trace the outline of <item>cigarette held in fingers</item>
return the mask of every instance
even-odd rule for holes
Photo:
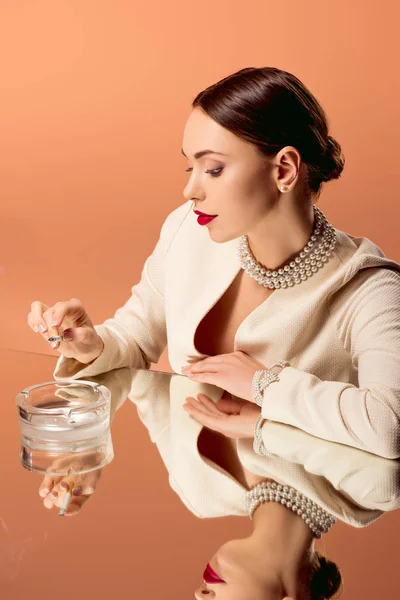
[[[74,334],[72,328],[68,328],[63,331],[61,335],[57,335],[51,336],[47,339],[50,343],[55,344],[62,341],[63,340],[70,341],[74,339]]]
[[[63,340],[63,336],[51,336],[46,340],[53,343],[62,341]]]
[[[74,485],[72,481],[68,488],[68,490],[63,501],[60,511],[57,516],[64,516],[71,498],[72,496],[72,490]]]

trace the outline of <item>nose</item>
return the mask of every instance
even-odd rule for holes
[[[209,590],[205,589],[202,585],[202,587],[196,590],[195,593],[195,600],[209,600],[213,598],[215,598],[215,593],[211,590]]]
[[[195,182],[194,177],[190,177],[189,181],[188,182],[183,191],[183,195],[186,200],[200,200],[204,197],[201,191],[198,187]]]

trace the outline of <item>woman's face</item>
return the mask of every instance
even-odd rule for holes
[[[271,573],[262,573],[262,578],[255,568],[254,549],[252,553],[249,545],[248,538],[236,540],[232,540],[223,545],[209,561],[212,568],[225,583],[205,583],[195,591],[195,600],[209,600],[213,599],[224,600],[282,600],[283,596],[281,586]]]
[[[212,215],[219,215],[206,225],[211,239],[217,242],[225,242],[251,232],[267,215],[270,207],[277,197],[277,185],[274,179],[278,169],[270,159],[261,156],[255,146],[239,138],[221,126],[208,116],[199,108],[194,108],[189,116],[185,126],[182,146],[182,150],[188,159],[189,180],[184,190],[184,197],[194,202],[193,209]],[[212,150],[213,152],[197,158],[194,155],[205,150]]]

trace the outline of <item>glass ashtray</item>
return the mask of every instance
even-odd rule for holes
[[[83,473],[102,468],[114,458],[110,427],[111,391],[106,387],[90,381],[64,379],[33,385],[16,394],[16,403],[18,407],[21,436],[20,460],[23,467],[31,471],[64,476],[71,472]]]

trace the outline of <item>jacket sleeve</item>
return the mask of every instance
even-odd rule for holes
[[[400,468],[399,461],[385,458],[345,445],[319,439],[304,432],[299,429],[278,423],[266,421],[262,427],[262,435],[266,448],[273,456],[298,465],[308,473],[319,476],[325,479],[325,484],[331,485],[340,492],[344,492],[351,501],[357,503],[362,509],[385,511],[389,511],[399,507],[400,501]],[[347,499],[343,497],[342,510],[347,506]],[[362,524],[353,520],[353,525],[358,527]]]
[[[149,369],[152,363],[157,363],[167,344],[164,291],[164,268],[166,255],[174,237],[185,217],[191,209],[191,202],[186,202],[171,212],[163,223],[158,241],[152,253],[145,261],[139,282],[131,288],[131,295],[124,305],[117,309],[113,317],[94,327],[96,331],[103,340],[104,346],[102,354],[91,363],[85,365],[73,358],[67,358],[62,355],[58,358],[53,376],[56,381],[65,378],[77,379],[94,376],[117,368],[130,367]]]
[[[264,418],[294,426],[315,436],[364,450],[386,458],[400,458],[399,420],[400,416],[400,273],[383,268],[362,271],[361,276],[355,276],[345,287],[345,292],[330,300],[331,318],[335,319],[338,333],[346,351],[350,353],[354,365],[358,372],[358,386],[338,381],[324,381],[314,375],[290,366],[278,373],[279,381],[271,383],[264,391],[262,411]]]

